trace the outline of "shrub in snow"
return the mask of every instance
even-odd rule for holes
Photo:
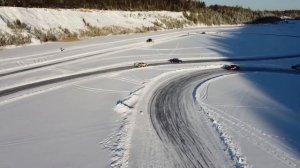
[[[7,27],[8,27],[14,30],[22,30],[27,28],[27,24],[25,23],[23,23],[18,19],[13,22],[11,22],[7,21]]]
[[[169,29],[178,28],[182,28],[188,23],[184,20],[180,20],[172,18],[164,18],[160,19],[161,21],[165,26],[165,28]]]
[[[46,40],[49,41],[57,41],[58,40],[54,33],[50,31],[48,31],[46,35]]]
[[[119,26],[109,26],[101,27],[91,26],[88,22],[87,24],[87,28],[88,29],[81,31],[80,35],[84,37],[86,36],[90,37],[101,36],[111,35],[122,34],[134,33],[135,32],[134,29],[127,28]]]
[[[24,35],[20,33],[15,34],[11,35],[13,34],[4,33],[0,33],[0,48],[1,46],[14,45],[22,45],[27,43],[31,43],[31,38],[33,38],[29,35]]]
[[[38,29],[34,28],[33,32],[32,33],[34,36],[42,42],[55,41],[56,41],[59,39],[55,36],[54,31],[55,30],[48,30],[46,33]]]

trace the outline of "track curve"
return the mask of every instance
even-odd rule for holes
[[[163,143],[168,154],[174,164],[174,167],[181,167],[192,168],[196,167],[207,168],[213,168],[224,167],[224,160],[228,159],[225,152],[220,152],[223,148],[221,143],[218,142],[219,137],[215,136],[215,131],[210,128],[210,124],[204,114],[201,107],[199,106],[194,98],[194,92],[201,84],[210,79],[235,72],[218,69],[214,69],[212,70],[207,70],[190,74],[176,78],[160,86],[155,92],[150,100],[148,109],[150,114],[150,118],[153,126],[158,136]],[[284,73],[300,75],[300,73],[295,73],[294,71],[263,68],[245,68],[240,72],[261,72]],[[237,163],[227,163],[228,165]],[[223,156],[219,154],[223,153]]]
[[[149,105],[149,109],[151,121],[159,137],[164,144],[166,144],[170,158],[175,158],[171,161],[174,163],[174,167],[184,167],[188,168],[192,167],[211,168],[215,168],[222,167],[224,164],[220,161],[221,157],[217,151],[223,147],[221,146],[213,146],[209,144],[209,141],[213,142],[217,142],[217,139],[213,139],[208,140],[212,131],[203,123],[197,122],[201,120],[205,121],[204,117],[199,111],[198,106],[194,103],[192,95],[193,90],[189,90],[197,85],[197,79],[200,78],[206,80],[214,76],[228,73],[229,72],[219,69],[216,70],[206,71],[194,73],[174,80],[163,86],[157,89],[152,98]]]

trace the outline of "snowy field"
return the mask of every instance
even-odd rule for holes
[[[289,66],[300,63],[300,22],[291,22],[287,24],[205,28],[189,28],[169,31],[96,38],[70,43],[48,43],[42,45],[0,50],[0,168],[19,167],[27,168],[38,167],[50,168],[55,167],[73,168],[78,167],[92,168],[100,167],[211,167],[296,168],[300,167],[300,87],[300,72],[293,70]],[[220,68],[223,64],[237,63],[242,67],[240,72],[227,71]],[[133,62],[147,62],[150,66],[143,68],[133,68]],[[168,59],[176,57],[182,59],[183,64],[169,64]],[[145,43],[149,36],[153,39],[153,43]],[[59,48],[65,49],[62,53]]]

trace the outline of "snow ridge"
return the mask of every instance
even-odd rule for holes
[[[139,96],[142,94],[144,86],[143,86],[130,93],[129,96],[122,100],[118,100],[117,105],[113,108],[116,112],[124,115],[123,119],[119,122],[122,123],[112,132],[111,136],[99,143],[102,144],[104,148],[109,149],[111,152],[111,162],[110,166],[113,168],[123,168],[128,167],[129,151],[132,132],[133,131],[132,129],[134,125],[135,117],[136,113],[135,106],[139,99]]]
[[[226,149],[233,161],[234,161],[235,165],[236,168],[249,168],[252,166],[249,166],[239,147],[235,144],[230,136],[227,132],[226,128],[219,122],[218,123],[217,117],[215,117],[209,108],[205,107],[205,105],[201,103],[202,110],[204,111],[208,118],[213,124],[213,126],[216,130],[220,136],[221,139],[224,143],[227,149]]]
[[[226,150],[235,164],[235,168],[250,168],[253,166],[250,166],[247,162],[245,155],[244,157],[239,146],[235,144],[230,136],[227,132],[228,132],[224,126],[219,122],[217,116],[215,116],[213,112],[202,100],[206,98],[208,95],[208,89],[209,83],[205,89],[203,85],[206,82],[203,82],[197,89],[196,100],[198,103],[200,108],[212,123],[213,126],[216,130],[225,146],[226,146]],[[205,91],[203,95],[199,94],[201,90]]]

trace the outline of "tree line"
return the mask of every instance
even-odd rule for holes
[[[179,11],[186,10],[190,9],[194,7],[205,7],[205,3],[200,1],[194,0],[0,0],[0,6],[28,7],[49,8],[88,8],[93,9],[110,10],[108,9],[117,10],[160,10]]]
[[[203,23],[207,25],[233,24],[240,24],[273,23],[278,23],[281,21],[285,21],[280,17],[285,16],[290,17],[295,19],[299,19],[300,14],[299,10],[276,11],[260,11],[252,10],[248,8],[244,8],[237,6],[234,7],[218,5],[212,5],[207,7],[201,8],[192,8],[191,12],[184,12],[185,17],[197,24],[199,23]]]

